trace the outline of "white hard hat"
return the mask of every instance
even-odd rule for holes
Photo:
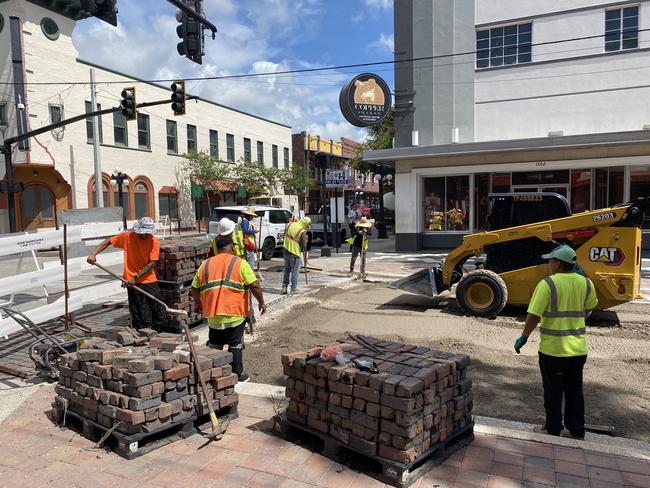
[[[212,221],[209,223],[208,238],[212,240],[213,239],[219,236],[229,235],[232,234],[236,226],[236,224],[231,220],[227,218],[223,218],[217,222]]]

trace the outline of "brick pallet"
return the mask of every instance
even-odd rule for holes
[[[118,444],[116,452],[126,458],[136,457],[160,445],[148,441],[159,440],[167,435],[184,434],[191,430],[190,425],[207,414],[209,400],[216,412],[235,411],[239,396],[234,392],[238,376],[231,371],[232,353],[196,345],[202,371],[208,387],[207,399],[201,392],[198,377],[190,357],[189,346],[180,335],[165,334],[152,337],[148,346],[126,348],[109,341],[92,339],[76,352],[61,356],[60,377],[55,389],[57,394],[52,405],[54,418],[60,421],[69,413],[83,424],[83,431],[91,437],[94,429],[114,429],[114,437]],[[151,444],[144,452],[137,447],[141,444]]]
[[[196,313],[194,309],[194,300],[191,294],[191,282],[200,265],[208,256],[211,244],[205,237],[191,237],[165,240],[161,242],[160,255],[156,270],[157,276],[161,290],[162,299],[169,307],[187,311],[189,317],[182,318],[177,315],[165,314],[163,320],[166,327],[179,329],[184,325],[193,325],[202,321],[203,317],[201,313]]]
[[[350,362],[344,365],[323,361],[320,356],[322,348],[282,355],[282,362],[287,381],[286,396],[290,399],[286,413],[287,425],[321,437],[327,446],[343,447],[379,463],[382,469],[375,475],[383,482],[402,487],[409,485],[425,472],[441,462],[455,449],[473,438],[471,380],[466,377],[470,356],[445,352],[363,336],[359,341],[340,341],[339,345],[349,358],[374,362],[379,372],[363,371]],[[333,454],[326,449],[325,454]]]

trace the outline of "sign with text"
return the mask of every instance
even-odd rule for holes
[[[351,80],[342,88],[339,98],[339,103],[341,111],[346,120],[357,127],[366,127],[379,124],[389,115],[392,100],[390,88],[382,78],[374,74],[369,73],[365,73],[355,77]]]
[[[348,186],[350,183],[349,172],[345,170],[326,170],[325,180],[325,184],[327,188],[340,188]]]

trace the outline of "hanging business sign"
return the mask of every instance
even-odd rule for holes
[[[358,127],[366,127],[378,124],[388,115],[391,105],[391,94],[390,89],[385,81],[377,75],[369,73],[365,73],[355,77],[346,84],[341,90],[339,99],[340,107],[342,113],[348,122]]]

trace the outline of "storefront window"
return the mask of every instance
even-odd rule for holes
[[[490,184],[490,174],[477,174],[475,177],[475,187],[476,193],[474,214],[476,218],[475,223],[475,230],[486,230],[486,221],[489,202]]]
[[[573,214],[590,210],[591,171],[592,170],[571,170],[571,210]]]
[[[469,229],[469,176],[452,176],[437,178],[424,178],[424,231],[465,231]]]
[[[491,193],[510,193],[511,173],[496,173],[492,175],[492,186]]]
[[[631,167],[630,184],[630,198],[634,199],[638,197],[643,197],[650,196],[650,166],[637,166]],[[650,219],[647,215],[644,220],[643,229],[650,229]]]
[[[606,208],[623,202],[624,178],[624,169],[621,167],[603,168],[595,170],[595,209]]]

